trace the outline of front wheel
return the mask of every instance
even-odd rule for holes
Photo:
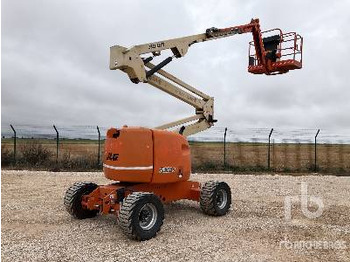
[[[119,212],[119,224],[124,233],[130,238],[141,241],[150,239],[154,237],[160,229],[163,223],[164,215],[164,210],[163,205],[157,196],[151,193],[141,192],[134,192],[125,198]]]
[[[93,191],[98,187],[95,183],[87,182],[78,182],[74,184],[73,184],[66,192],[64,199],[64,204],[69,214],[78,219],[82,219],[95,217],[98,213],[100,211],[96,210],[89,210],[83,207],[81,201],[82,203],[82,197],[89,194]]]
[[[225,182],[213,181],[208,181],[202,186],[200,194],[200,207],[204,213],[209,215],[216,216],[221,216],[225,215],[228,211],[231,205],[231,191],[229,186]]]

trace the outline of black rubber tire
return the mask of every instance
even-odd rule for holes
[[[82,199],[82,196],[85,195],[89,194],[98,187],[96,184],[89,182],[78,182],[74,184],[73,184],[66,192],[64,199],[64,204],[68,213],[69,213],[75,218],[80,219],[91,218],[96,216],[99,212],[99,210],[90,210],[83,208],[81,203]]]
[[[228,211],[231,205],[231,191],[229,186],[225,182],[213,181],[208,181],[202,186],[200,194],[200,207],[202,211],[206,214],[213,216],[221,216],[225,215]],[[220,198],[224,193],[226,196],[226,201],[219,202]]]
[[[160,229],[163,223],[164,217],[164,208],[162,203],[158,197],[151,193],[145,192],[135,192],[128,195],[124,200],[121,206],[118,218],[119,224],[121,228],[125,235],[131,239],[137,240],[141,241],[150,239],[156,236],[157,233]],[[140,223],[141,223],[140,219],[141,211],[147,204],[151,204],[155,209],[157,213],[154,224],[149,229],[145,229],[141,227]]]

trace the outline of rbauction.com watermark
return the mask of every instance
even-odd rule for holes
[[[281,241],[280,242],[279,247],[281,248],[303,250],[313,250],[311,249],[318,250],[330,250],[328,249],[335,250],[343,250],[347,249],[347,242],[342,240],[331,241],[321,240],[292,241],[288,240],[289,239],[285,239]]]
[[[301,210],[304,215],[308,218],[311,219],[315,219],[321,216],[323,212],[324,206],[323,200],[321,197],[311,196],[308,195],[308,186],[306,182],[301,182],[301,193],[300,197],[298,196],[286,196],[285,199],[285,203],[284,207],[285,211],[285,219],[289,222],[292,218],[292,213],[291,211],[293,202],[300,202],[301,204]],[[308,209],[308,202],[312,203],[316,205],[317,205],[317,210],[313,212]]]

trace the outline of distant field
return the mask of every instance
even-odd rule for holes
[[[192,162],[193,170],[209,171],[214,170],[253,171],[266,171],[267,167],[268,152],[268,148],[267,144],[261,143],[226,143],[226,165],[224,169],[224,147],[223,143],[215,142],[190,142],[192,155]],[[315,155],[313,144],[295,144],[286,143],[282,144],[271,144],[270,164],[271,170],[286,172],[301,172],[314,171]],[[319,144],[317,147],[317,164],[318,170],[325,172],[338,173],[350,173],[350,145],[338,144]],[[59,142],[59,159],[63,159],[68,157],[71,159],[84,157],[93,161],[97,161],[98,151],[98,140],[70,139],[61,139]],[[30,145],[40,145],[56,155],[56,140],[48,139],[17,139],[17,149],[19,158],[22,150]],[[13,150],[13,139],[6,138],[1,140],[2,151],[6,151],[10,154]],[[104,141],[101,141],[101,154],[103,153]]]
[[[77,157],[81,155],[93,155],[98,153],[98,140],[78,139],[60,139],[59,144],[59,152],[61,156],[69,153],[71,157]],[[56,152],[57,145],[56,140],[48,139],[17,139],[17,149],[20,153],[22,147],[31,144],[40,144],[49,149],[52,153]],[[13,139],[3,139],[1,143],[2,149],[4,148],[13,151]],[[103,151],[104,141],[101,141],[101,151]]]
[[[270,166],[273,170],[291,172],[295,171],[299,172],[310,171],[314,171],[315,155],[314,144],[293,144],[285,143],[283,144],[271,144],[270,155]],[[234,169],[246,168],[254,170],[258,166],[257,170],[266,168],[268,159],[268,145],[263,143],[227,143],[226,148],[226,165]],[[332,144],[319,144],[317,147],[317,165],[322,171],[331,172],[345,171],[350,172],[350,145]],[[224,148],[223,143],[191,143],[192,155],[192,162],[194,166],[200,166],[206,163],[211,165],[218,164],[223,165],[224,161]]]
[[[61,144],[97,144],[98,142],[97,140],[83,139],[67,139],[61,138],[59,142]],[[17,138],[17,142],[25,144],[25,143],[36,142],[34,143],[47,144],[51,144],[56,145],[56,140],[50,139],[39,139],[21,138]],[[12,145],[13,147],[13,138],[4,138],[1,140],[1,144],[8,145]]]

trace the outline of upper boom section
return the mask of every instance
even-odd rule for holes
[[[302,65],[301,57],[298,61],[295,56],[302,53],[302,37],[294,33],[283,34],[281,30],[275,29],[280,33],[269,37],[263,38],[260,28],[259,19],[252,19],[250,23],[243,25],[219,29],[214,27],[207,29],[205,33],[184,37],[137,45],[129,48],[117,45],[110,47],[110,70],[119,69],[127,73],[130,79],[135,83],[142,82],[147,82],[147,80],[154,72],[147,75],[145,64],[154,58],[152,57],[145,59],[141,57],[141,55],[150,53],[154,56],[158,56],[164,50],[170,49],[175,57],[178,58],[185,56],[189,47],[193,44],[232,36],[237,34],[252,33],[253,40],[249,46],[254,48],[255,53],[250,55],[249,66],[249,72],[257,74],[262,74],[284,73],[294,69],[300,69]],[[284,54],[281,52],[289,49],[294,58],[282,63]],[[289,37],[288,41],[292,44],[290,47],[283,49],[282,44],[285,40],[284,37]],[[163,61],[159,69],[169,63],[173,59],[171,57]],[[267,33],[273,30],[265,31]]]
[[[179,58],[185,56],[189,47],[193,44],[216,39],[233,36],[233,35],[252,32],[254,45],[256,50],[256,57],[260,64],[266,64],[265,62],[263,42],[261,36],[259,21],[258,19],[252,19],[251,23],[244,25],[231,27],[222,29],[212,28],[207,29],[205,33],[184,37],[161,41],[148,43],[134,46],[130,48],[127,48],[117,45],[110,47],[110,69],[112,70],[119,69],[127,73],[130,79],[134,82],[147,82],[148,77],[146,73],[144,59],[139,55],[151,53],[154,56],[160,55],[160,52],[164,50],[170,49],[176,58]]]

